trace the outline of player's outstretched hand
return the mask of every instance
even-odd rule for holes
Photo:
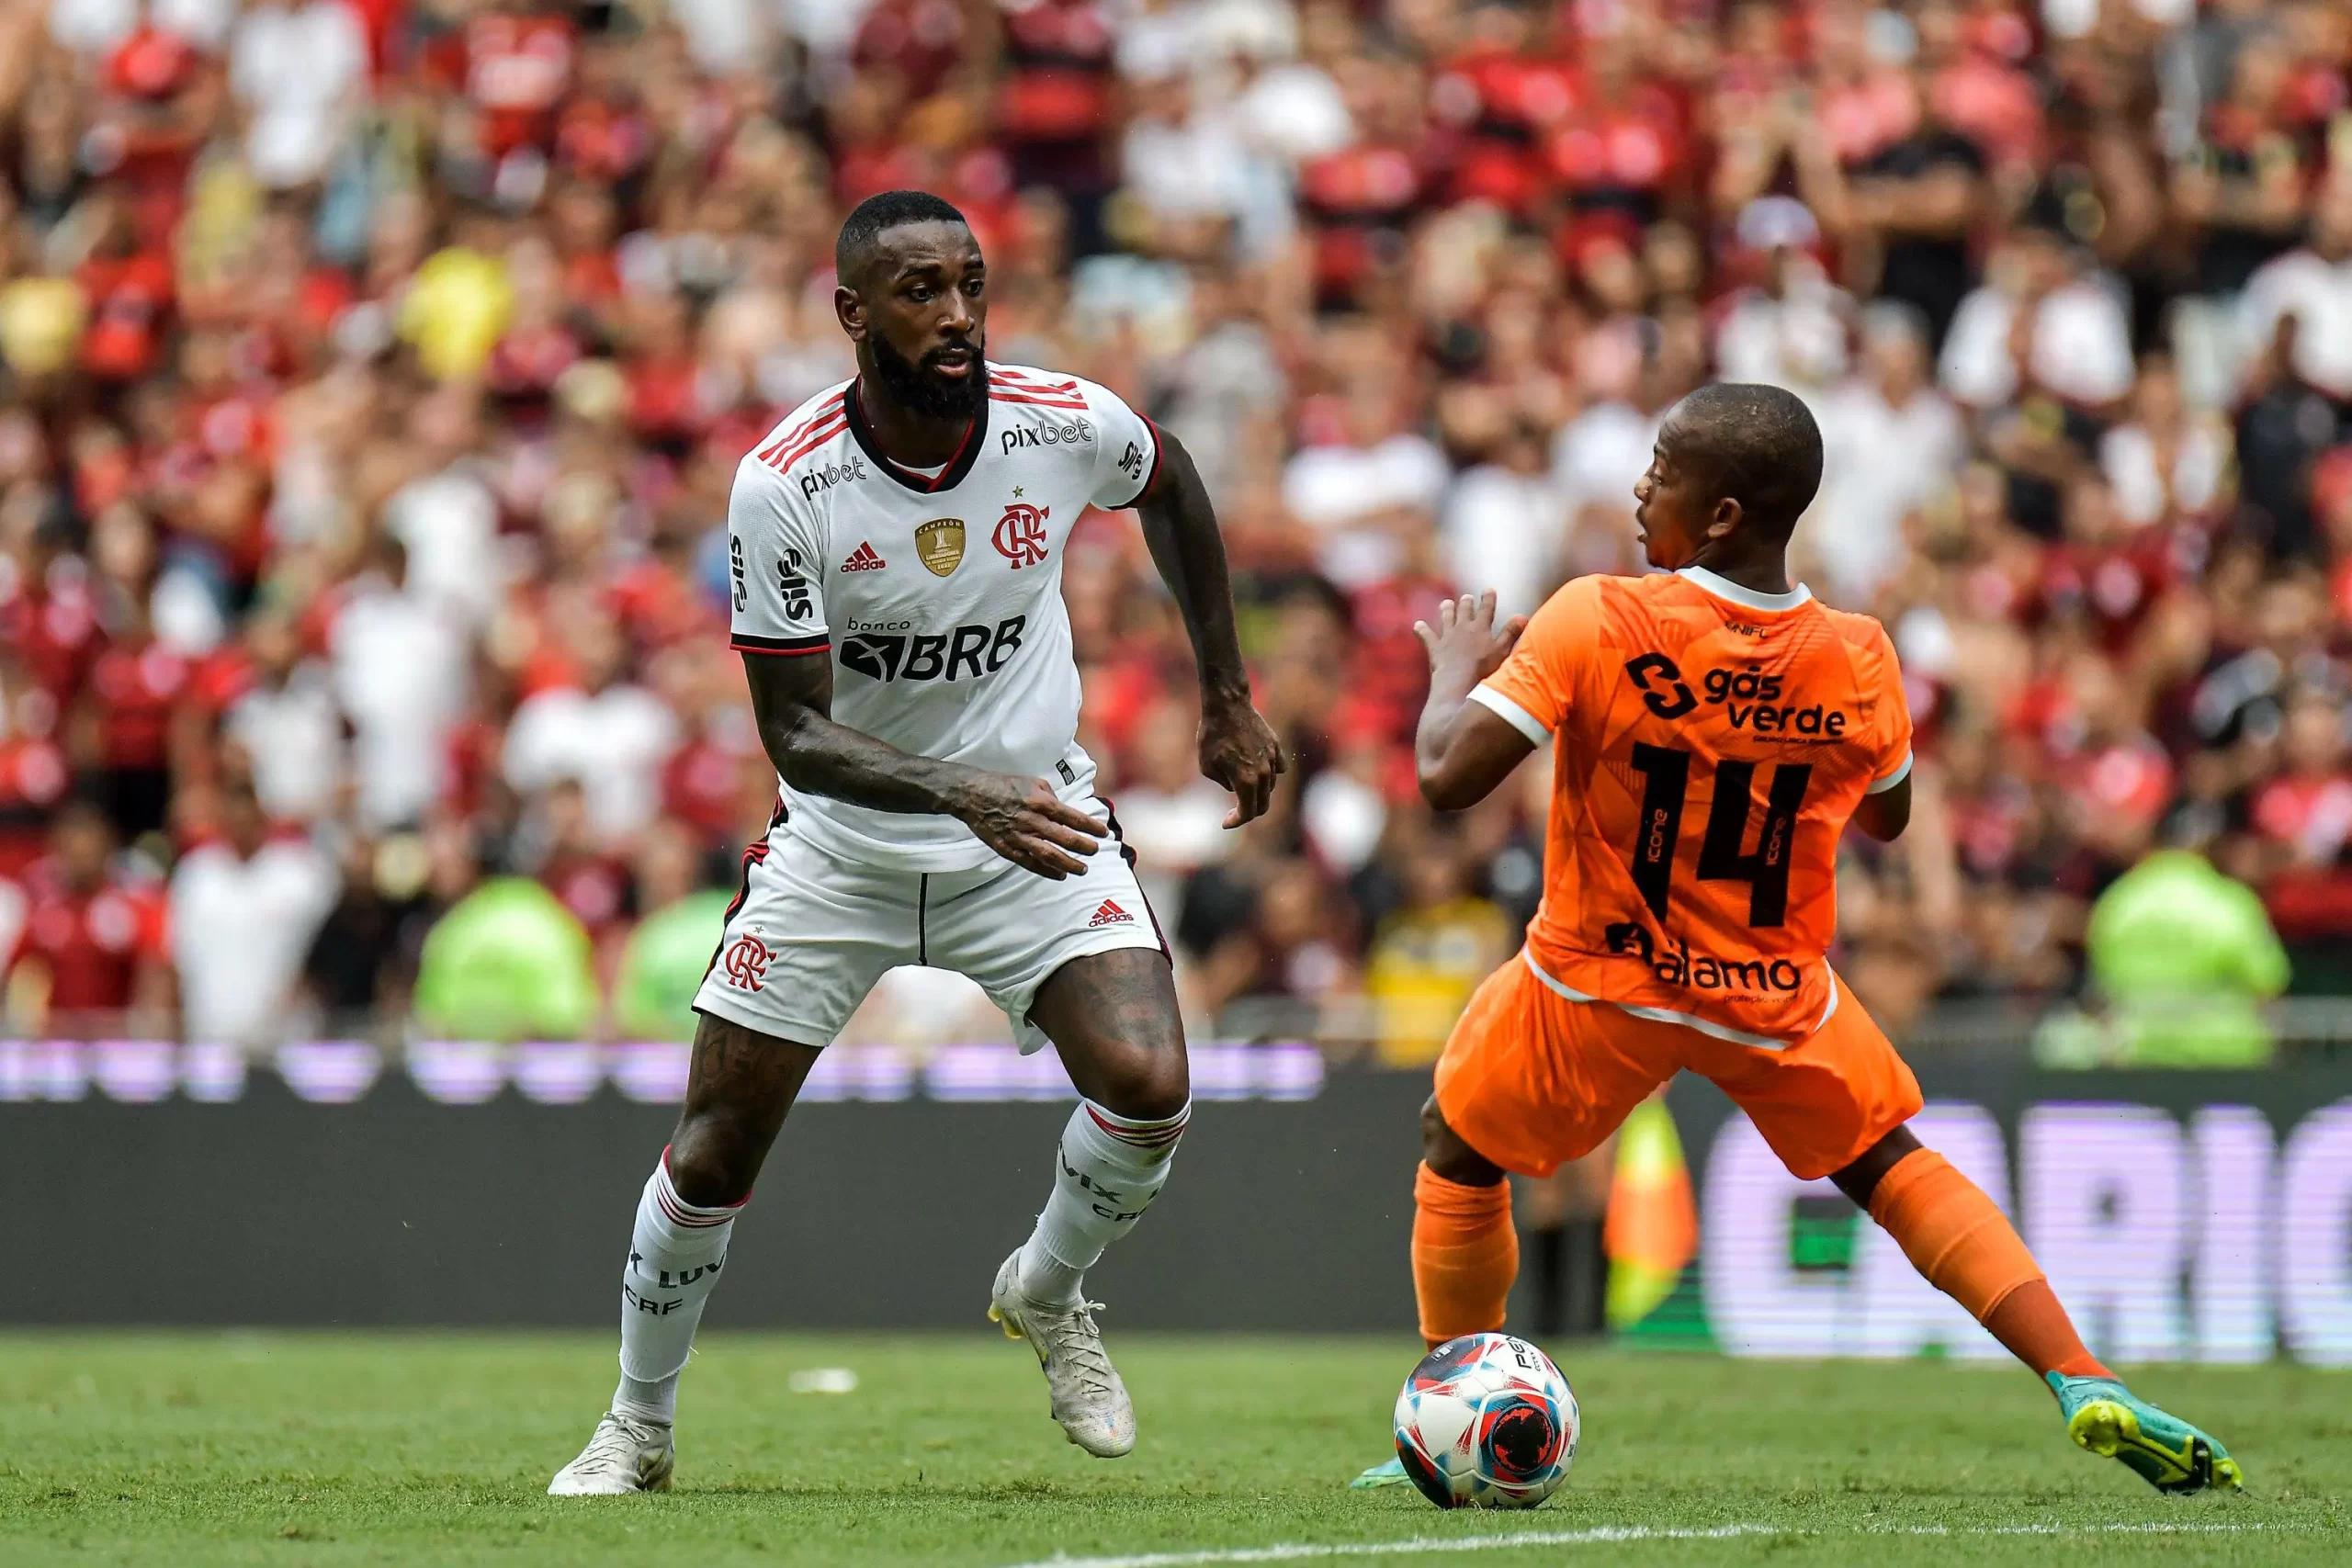
[[[1504,663],[1528,623],[1526,615],[1513,615],[1498,628],[1495,623],[1497,594],[1491,590],[1476,595],[1466,594],[1441,603],[1434,628],[1428,622],[1416,622],[1414,630],[1428,650],[1433,675],[1442,685],[1450,676],[1464,692],[1491,674]]]
[[[1087,814],[1061,801],[1045,779],[981,773],[965,786],[956,816],[993,852],[1036,874],[1057,881],[1085,874],[1083,859],[1095,853],[1105,829]]]
[[[1198,757],[1203,774],[1235,795],[1236,805],[1224,820],[1225,829],[1236,829],[1264,814],[1280,776],[1285,770],[1281,746],[1271,727],[1246,698],[1204,705],[1198,734]]]

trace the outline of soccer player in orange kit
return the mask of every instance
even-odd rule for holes
[[[1493,593],[1447,603],[1421,635],[1433,673],[1416,742],[1419,785],[1432,807],[1460,810],[1486,797],[1547,737],[1555,746],[1544,897],[1522,951],[1484,982],[1451,1033],[1424,1112],[1411,1253],[1421,1331],[1430,1344],[1501,1327],[1519,1258],[1506,1171],[1542,1176],[1595,1148],[1657,1087],[1687,1068],[1722,1087],[1797,1177],[1828,1177],[1896,1240],[1918,1269],[2048,1383],[2075,1441],[2171,1492],[2241,1485],[2241,1469],[2211,1436],[2133,1396],[2087,1349],[2021,1238],[1987,1196],[1905,1125],[1923,1104],[1914,1074],[1826,961],[1836,926],[1836,848],[1849,821],[1881,841],[1901,834],[1910,817],[1911,728],[1894,650],[1877,620],[1826,607],[1786,576],[1786,545],[1822,473],[1822,438],[1803,401],[1774,387],[1721,384],[1696,390],[1670,411],[1634,495],[1650,575],[1571,581],[1528,619],[1495,626]],[[1405,1480],[1394,1461],[1360,1477],[1359,1486]]]

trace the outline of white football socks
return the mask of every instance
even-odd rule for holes
[[[616,1415],[664,1425],[673,1422],[679,1375],[689,1356],[695,1328],[722,1268],[733,1222],[742,1204],[707,1208],[685,1203],[670,1182],[666,1151],[641,1191],[623,1282],[620,1380],[612,1408]]]
[[[1081,1277],[1111,1243],[1129,1233],[1167,1180],[1173,1154],[1189,1118],[1190,1103],[1169,1119],[1148,1121],[1123,1118],[1082,1100],[1060,1135],[1054,1188],[1021,1255],[1020,1276],[1023,1292],[1040,1304],[1069,1305],[1079,1301]]]

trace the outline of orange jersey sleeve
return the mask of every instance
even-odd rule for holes
[[[1820,1026],[1836,1004],[1826,955],[1836,931],[1836,845],[1866,791],[1892,784],[1906,773],[1912,735],[1893,648],[1879,624],[1792,594],[1781,600],[1702,585],[1690,575],[1579,579],[1544,604],[1510,659],[1473,696],[1531,735],[1555,741],[1544,904],[1528,932],[1527,960],[1554,988],[1757,1045],[1794,1043]]]
[[[1600,577],[1575,579],[1554,593],[1535,613],[1506,662],[1471,694],[1471,697],[1520,729],[1534,744],[1541,745],[1576,705],[1577,684],[1588,678],[1600,656]]]
[[[1874,665],[1869,678],[1875,682],[1879,695],[1876,706],[1882,724],[1882,742],[1878,764],[1866,794],[1892,787],[1909,775],[1913,754],[1913,726],[1896,653],[1883,625],[1867,617],[1850,616],[1871,638],[1870,653],[1862,662]]]

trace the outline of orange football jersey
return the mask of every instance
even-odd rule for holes
[[[1472,696],[1535,740],[1555,739],[1543,904],[1528,931],[1526,959],[1555,991],[1679,1022],[1741,1043],[1776,1046],[1804,1039],[1830,1016],[1838,993],[1825,955],[1836,931],[1835,867],[1838,841],[1862,797],[1907,775],[1912,731],[1894,648],[1877,620],[1824,606],[1804,592],[1763,596],[1699,569],[1668,576],[1581,578],[1562,588],[1537,612],[1510,657]]]

